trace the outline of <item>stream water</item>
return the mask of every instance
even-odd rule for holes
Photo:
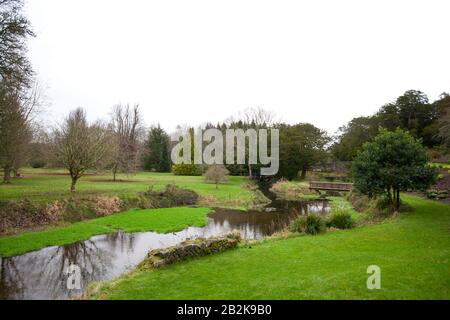
[[[329,211],[328,203],[324,201],[293,202],[273,200],[264,210],[245,212],[227,209],[218,209],[208,216],[208,223],[204,228],[190,227],[179,232],[162,234],[152,232],[134,233],[118,233],[96,236],[88,240],[68,245],[50,247],[23,255],[10,258],[0,258],[0,299],[68,299],[76,297],[82,294],[90,282],[97,281],[111,280],[132,269],[144,259],[149,250],[172,246],[189,239],[215,236],[234,231],[239,231],[244,239],[251,240],[257,240],[273,234],[286,228],[295,217],[311,212],[326,215]],[[68,289],[69,266],[78,266],[81,273],[81,289]]]

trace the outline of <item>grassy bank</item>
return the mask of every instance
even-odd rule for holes
[[[275,240],[268,240],[260,244],[241,248],[218,255],[201,258],[178,264],[156,271],[137,271],[118,280],[106,284],[90,298],[111,299],[449,299],[450,292],[450,206],[410,196],[403,196],[404,201],[414,208],[414,212],[409,213],[397,218],[392,218],[380,224],[366,226],[346,231],[337,231],[318,236],[304,236]],[[382,290],[368,290],[366,286],[367,275],[366,270],[369,265],[378,265],[381,269]]]
[[[88,174],[77,182],[77,193],[81,195],[86,194],[92,195],[101,194],[126,197],[135,195],[136,193],[147,191],[151,185],[157,190],[162,189],[168,184],[175,184],[180,187],[196,191],[201,197],[201,205],[206,206],[212,206],[242,208],[247,208],[252,205],[255,195],[253,191],[246,187],[248,180],[244,177],[230,177],[229,182],[221,185],[217,190],[214,184],[205,183],[204,178],[199,176],[195,177],[187,176],[175,176],[170,173],[160,173],[141,172],[131,176],[118,175],[119,181],[113,183],[111,174]],[[11,185],[0,184],[0,201],[22,199],[27,198],[38,201],[45,201],[61,199],[69,195],[70,179],[65,170],[38,169],[25,169],[21,171],[23,178],[15,179]]]
[[[43,248],[49,246],[69,244],[79,241],[88,239],[95,235],[104,234],[115,232],[120,229],[125,232],[135,232],[152,231],[162,233],[167,233],[181,230],[189,226],[202,226],[206,224],[206,217],[210,210],[206,208],[170,208],[166,209],[131,210],[114,215],[73,224],[65,227],[53,228],[46,231],[25,233],[20,235],[7,237],[0,237],[0,256],[5,257],[18,255]]]
[[[311,199],[318,198],[320,195],[315,192],[310,190],[308,181],[296,181],[280,180],[272,186],[271,191],[278,197],[276,198],[292,201],[300,200],[305,199]]]

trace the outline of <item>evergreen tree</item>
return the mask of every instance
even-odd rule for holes
[[[144,158],[144,169],[146,170],[160,172],[170,172],[171,168],[170,151],[170,140],[168,135],[159,125],[151,128],[149,132],[148,137],[145,143],[146,152]]]

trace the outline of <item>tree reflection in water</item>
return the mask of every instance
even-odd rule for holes
[[[191,227],[179,232],[167,234],[160,234],[152,232],[129,234],[119,232],[112,234],[97,236],[86,241],[64,246],[47,248],[20,256],[11,258],[0,258],[0,299],[65,299],[77,297],[85,291],[88,284],[94,281],[110,280],[120,275],[135,266],[144,259],[148,251],[152,249],[172,246],[188,239],[215,236],[236,230],[240,232],[243,238],[251,240],[259,239],[273,234],[286,228],[295,217],[310,212],[321,214],[327,214],[330,208],[324,201],[315,201],[306,203],[298,202],[281,202],[275,201],[270,205],[276,208],[267,212],[258,212],[254,211],[244,212],[226,209],[218,209],[209,216],[207,225],[203,228]],[[67,290],[68,268],[71,264],[79,267],[81,271],[81,290]]]

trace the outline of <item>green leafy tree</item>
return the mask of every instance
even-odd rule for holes
[[[158,125],[151,128],[148,134],[148,137],[145,143],[146,152],[144,158],[144,166],[145,170],[160,172],[170,172],[171,168],[170,151],[170,139],[168,134]]]
[[[376,136],[378,128],[376,118],[372,117],[358,117],[350,121],[347,125],[340,128],[340,135],[337,142],[333,145],[332,150],[333,155],[338,159],[342,161],[352,161],[363,144],[371,140]]]
[[[427,96],[423,92],[415,90],[410,90],[406,92],[396,100],[395,104],[398,110],[398,115],[401,123],[400,127],[405,130],[409,131],[414,138],[422,138],[424,145],[431,147],[437,143],[436,138],[437,130],[436,121],[438,117],[437,109],[435,105],[429,103]],[[386,127],[381,122],[381,126]]]
[[[360,192],[371,197],[378,195],[385,194],[389,202],[398,210],[400,206],[400,191],[406,191],[421,190],[429,187],[436,180],[436,173],[434,169],[427,164],[428,160],[426,152],[420,141],[401,129],[390,131],[386,129],[380,129],[380,132],[373,142],[365,144],[362,149],[358,154],[353,164],[353,171],[355,186]]]
[[[0,79],[7,80],[9,84],[16,88],[26,87],[30,86],[33,73],[32,67],[27,56],[27,47],[26,40],[30,37],[34,37],[30,22],[23,14],[23,0],[0,0]]]
[[[332,150],[334,156],[341,161],[352,161],[364,143],[371,141],[377,135],[379,127],[382,127],[392,131],[398,128],[406,130],[415,138],[421,138],[425,146],[432,147],[441,143],[441,139],[439,136],[439,122],[438,124],[440,106],[438,102],[430,104],[426,95],[420,91],[414,90],[409,90],[395,100],[394,102],[386,104],[374,115],[369,117],[360,117],[352,119],[347,125],[340,128],[336,143],[333,145]]]
[[[280,125],[280,166],[279,175],[288,179],[294,179],[298,177],[300,172],[300,178],[305,180],[307,172],[312,166],[326,161],[328,157],[326,147],[330,140],[326,132],[321,130],[313,125],[306,123],[291,125]]]
[[[438,129],[438,136],[441,140],[441,143],[450,149],[450,95],[447,93],[442,93],[439,100],[434,103],[438,109],[439,114]]]

